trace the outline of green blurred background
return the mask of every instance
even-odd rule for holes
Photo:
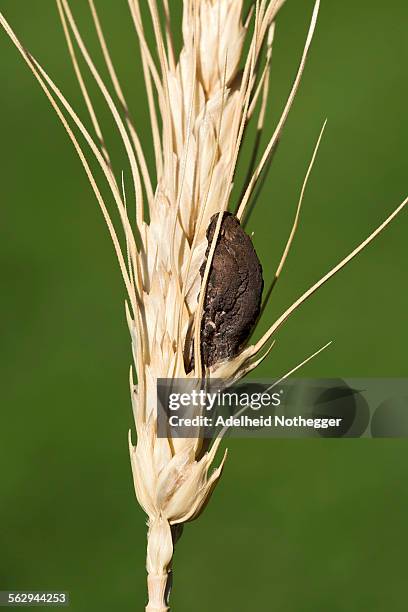
[[[1,215],[0,238],[1,278],[1,426],[0,589],[70,590],[74,612],[142,610],[145,600],[145,519],[133,496],[126,435],[132,421],[127,380],[131,355],[123,307],[124,291],[104,222],[76,155],[45,97],[5,35],[0,36],[1,92]],[[175,612],[278,610],[282,612],[407,611],[408,489],[408,441],[342,440],[232,440],[224,478],[202,518],[187,527],[177,549],[173,604]],[[372,230],[407,194],[408,5],[405,0],[395,0],[385,8],[381,0],[324,0],[308,67],[268,182],[249,225],[268,280],[272,275],[288,234],[303,176],[322,122],[327,115],[329,123],[307,193],[299,234],[266,318],[269,322]],[[281,375],[331,338],[334,345],[302,371],[307,376],[407,376],[407,244],[408,216],[405,212],[372,246],[309,301],[279,333],[277,346],[257,376]],[[0,7],[20,36],[87,119],[67,54],[54,1],[50,0],[1,0]],[[97,6],[150,163],[153,158],[137,45],[125,0],[97,0]],[[267,133],[271,133],[294,75],[311,15],[312,1],[289,0],[279,17],[274,56]],[[92,50],[101,59],[85,0],[71,3]],[[102,121],[113,134],[108,140],[119,168],[124,158],[107,112],[98,97]],[[176,23],[180,15],[181,0],[172,2]]]

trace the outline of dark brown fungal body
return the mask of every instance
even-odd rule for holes
[[[224,213],[221,228],[213,258],[207,285],[201,331],[201,348],[203,364],[208,367],[236,355],[248,338],[259,315],[263,288],[262,268],[250,238],[241,227],[237,218],[229,213]],[[218,213],[211,218],[207,233],[208,246],[205,259],[200,270],[203,277],[207,260],[218,219]],[[191,370],[194,365],[191,359]]]

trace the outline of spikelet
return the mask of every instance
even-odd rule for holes
[[[183,47],[177,59],[173,46],[168,0],[163,0],[159,11],[156,0],[148,0],[155,36],[156,54],[149,50],[138,0],[127,0],[139,40],[154,143],[157,185],[154,189],[146,160],[114,67],[93,0],[88,1],[117,102],[113,98],[96,67],[81,36],[67,0],[56,0],[71,58],[96,136],[92,136],[58,87],[22,44],[1,14],[0,22],[38,81],[63,124],[79,156],[102,211],[112,239],[128,295],[126,311],[137,378],[137,386],[130,371],[130,387],[137,438],[136,447],[129,436],[129,448],[136,496],[148,517],[147,563],[149,600],[147,612],[168,611],[168,575],[171,571],[174,544],[184,523],[198,517],[208,501],[222,473],[226,456],[213,468],[221,438],[215,440],[211,448],[204,453],[201,439],[162,439],[157,436],[157,379],[162,378],[222,378],[233,383],[255,368],[269,352],[267,345],[292,312],[373,240],[407,204],[406,199],[368,238],[293,303],[255,344],[240,346],[231,356],[209,365],[203,360],[201,338],[207,286],[226,210],[234,208],[231,197],[238,157],[247,126],[259,102],[258,135],[262,132],[269,86],[269,74],[276,17],[284,0],[257,0],[244,20],[242,0],[183,0]],[[136,228],[130,220],[124,189],[113,170],[101,129],[77,57],[78,48],[111,112],[127,153],[134,190]],[[313,37],[319,9],[317,0],[296,77],[279,121],[257,165],[249,171],[249,179],[236,208],[238,220],[243,221],[262,173],[267,167],[278,142],[297,91]],[[86,156],[74,133],[74,127],[81,131],[103,173],[120,216],[126,243],[123,248]],[[279,277],[296,232],[306,186],[324,130],[323,125],[301,191],[293,226],[265,303]],[[207,237],[209,223],[217,219],[211,241]],[[193,354],[189,365],[184,358],[189,347]],[[148,207],[149,221],[144,220],[144,207]],[[323,347],[300,365],[317,355]]]

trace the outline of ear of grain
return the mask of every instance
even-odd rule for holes
[[[206,292],[226,210],[231,207],[231,194],[239,153],[247,126],[259,101],[258,135],[246,186],[238,205],[237,217],[244,220],[260,177],[271,160],[299,86],[317,21],[320,0],[316,1],[298,72],[277,126],[258,164],[256,160],[264,123],[276,16],[284,0],[257,0],[245,21],[242,17],[243,0],[183,0],[183,47],[177,59],[174,51],[169,1],[147,0],[154,31],[157,58],[147,43],[138,0],[127,0],[139,41],[154,143],[157,185],[153,188],[142,148],[106,43],[94,0],[88,0],[101,49],[118,102],[113,99],[85,44],[67,0],[56,0],[73,65],[97,139],[93,138],[58,87],[31,54],[27,52],[1,14],[0,21],[47,96],[74,145],[105,217],[127,290],[126,316],[131,337],[137,386],[130,371],[130,387],[137,439],[134,446],[129,432],[129,447],[136,497],[148,516],[147,564],[149,601],[147,612],[168,611],[168,582],[176,536],[181,525],[198,517],[208,501],[222,473],[226,452],[216,469],[212,468],[222,435],[203,453],[201,439],[158,439],[157,434],[157,378],[223,378],[232,383],[251,371],[270,353],[276,331],[299,306],[373,240],[406,205],[406,201],[358,247],[289,307],[256,344],[242,347],[224,360],[207,363],[201,352],[201,326],[206,304]],[[122,186],[116,177],[76,54],[81,54],[110,111],[122,139],[128,157],[134,193],[133,202],[127,203]],[[126,245],[122,247],[86,156],[72,128],[78,128],[103,172],[120,217]],[[304,192],[320,141],[321,134],[303,186],[294,224],[275,277],[279,277],[296,232]],[[193,368],[185,367],[186,339],[193,338]],[[136,228],[130,223],[127,206],[135,205]],[[144,200],[148,203],[150,218],[148,225],[143,215]],[[212,239],[207,241],[207,228],[213,218]],[[243,56],[244,42],[248,41],[248,53]]]

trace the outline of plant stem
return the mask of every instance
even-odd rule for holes
[[[170,526],[168,522],[161,517],[157,517],[149,522],[149,529],[147,538],[148,542],[147,547],[147,563],[146,565],[148,573],[147,583],[148,587],[148,604],[146,608],[146,612],[168,612],[170,609],[168,605],[173,582],[173,574],[172,563],[175,544],[181,536],[183,531],[183,524],[178,524]]]
[[[163,575],[155,575],[149,574],[147,579],[148,587],[148,592],[149,602],[146,608],[146,612],[167,612],[171,609],[165,604],[167,583],[169,575],[167,573]]]
[[[146,608],[146,612],[168,612],[169,608],[167,604],[168,594],[168,581],[171,570],[171,563],[173,555],[173,535],[170,525],[166,519],[161,516],[150,517],[147,539],[147,554],[146,567],[148,574],[147,582],[148,586],[148,604]]]

